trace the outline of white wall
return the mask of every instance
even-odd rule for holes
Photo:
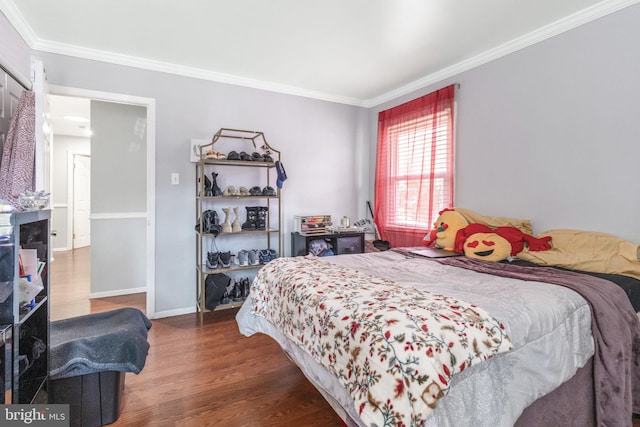
[[[640,5],[634,5],[525,49],[471,70],[406,97],[370,110],[369,132],[374,136],[377,112],[455,82],[462,84],[457,96],[456,204],[486,214],[531,218],[536,233],[553,228],[571,228],[605,232],[640,243],[640,196],[638,192],[640,148],[639,138],[640,132],[640,51],[637,46],[640,35]],[[372,178],[375,160],[372,156]]]
[[[51,206],[53,207],[51,225],[52,233],[55,233],[51,241],[52,250],[68,250],[72,249],[72,242],[68,241],[68,219],[70,203],[68,199],[69,187],[70,183],[68,178],[69,170],[69,153],[90,155],[90,138],[65,135],[53,134],[53,157],[52,161],[54,165],[52,172],[52,179]]]

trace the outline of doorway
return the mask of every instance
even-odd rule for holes
[[[154,180],[155,152],[155,100],[148,98],[142,98],[119,94],[108,93],[50,85],[49,94],[83,99],[115,105],[143,107],[146,125],[146,133],[143,156],[142,169],[145,173],[146,179],[143,190],[146,190],[146,203],[143,196],[143,211],[114,214],[90,214],[89,203],[92,184],[90,180],[84,181],[84,188],[75,188],[69,201],[72,205],[74,221],[72,226],[74,230],[73,243],[69,242],[68,246],[79,247],[92,242],[101,248],[112,247],[114,242],[109,241],[105,243],[105,235],[112,234],[105,231],[104,223],[112,226],[119,221],[137,220],[142,229],[135,239],[141,253],[145,254],[144,272],[141,285],[133,289],[119,290],[102,290],[90,293],[94,297],[108,297],[135,293],[146,292],[146,315],[153,319],[155,311],[155,229],[155,207],[153,202],[155,190]],[[81,167],[74,168],[73,177],[78,173],[90,176],[92,164],[98,161],[99,151],[95,154],[93,149],[90,156],[82,153],[72,156],[72,163]],[[97,259],[93,258],[91,268],[100,270],[113,269],[113,262],[106,266],[99,265],[103,257]],[[98,224],[96,233],[86,224],[95,220]],[[54,137],[52,152],[56,151],[56,142]],[[75,225],[75,216],[82,221]],[[143,257],[137,256],[136,261]],[[77,180],[70,177],[74,182]],[[56,167],[55,162],[52,167]]]
[[[90,190],[91,186],[91,156],[83,154],[71,154],[72,158],[69,164],[72,169],[72,173],[73,179],[71,187],[73,203],[72,222],[73,226],[72,233],[72,249],[76,249],[86,247],[90,245],[90,212],[91,194]]]

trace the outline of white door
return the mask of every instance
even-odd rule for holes
[[[90,211],[90,189],[91,161],[90,156],[76,154],[73,158],[74,169],[73,170],[73,249],[90,245],[90,223],[89,219]]]

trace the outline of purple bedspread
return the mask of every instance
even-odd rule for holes
[[[537,281],[555,284],[567,287],[580,294],[590,304],[592,315],[592,332],[595,344],[594,365],[594,393],[596,426],[622,426],[630,424],[633,412],[640,413],[640,322],[624,290],[613,283],[603,279],[574,272],[548,267],[533,267],[502,263],[489,262],[463,257],[437,259],[439,263],[473,270],[478,272],[530,281]]]

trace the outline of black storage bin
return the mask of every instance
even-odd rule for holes
[[[49,378],[47,390],[50,404],[70,404],[70,425],[74,427],[98,427],[112,423],[119,418],[126,371],[137,374],[143,369],[149,348],[147,337],[151,322],[140,310],[132,308],[122,308],[110,311],[54,321],[50,323],[50,355]]]
[[[70,404],[70,427],[98,427],[115,422],[120,414],[122,395],[125,383],[125,372],[117,371],[103,371],[79,376],[49,380],[48,389],[49,403],[56,404]]]
[[[343,254],[349,254],[362,253],[364,252],[363,243],[363,236],[345,237],[338,237],[335,242],[336,252],[338,255]]]

